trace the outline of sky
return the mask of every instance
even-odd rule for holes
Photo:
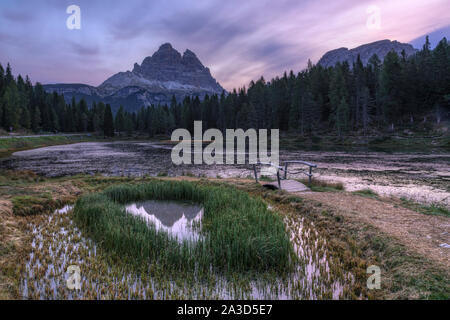
[[[161,44],[168,42],[182,54],[187,48],[193,51],[221,85],[228,90],[246,85],[262,76],[267,80],[290,70],[298,72],[306,67],[309,58],[315,64],[326,51],[342,47],[352,48],[365,43],[385,39],[411,43],[417,47],[422,47],[424,35],[429,34],[434,44],[444,36],[450,39],[450,0],[277,0],[189,0],[128,0],[124,1],[108,0],[0,0],[0,63],[5,66],[9,61],[15,74],[29,75],[33,82],[50,83],[84,83],[97,86],[116,72],[131,70],[135,62],[140,64],[145,57],[153,54]],[[65,11],[70,4],[79,6],[81,13],[81,29],[67,29],[66,22],[70,15]]]

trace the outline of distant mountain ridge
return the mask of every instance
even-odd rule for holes
[[[49,92],[56,92],[63,95],[68,102],[74,97],[78,100],[83,98],[89,103],[100,101],[111,104],[114,111],[122,104],[128,111],[137,111],[140,107],[155,104],[170,104],[173,95],[180,101],[186,96],[198,96],[202,99],[206,95],[221,94],[224,90],[218,82],[212,77],[209,68],[203,66],[195,53],[187,49],[182,56],[170,43],[165,43],[151,56],[145,58],[141,65],[135,63],[132,71],[120,72],[110,77],[97,87],[81,84],[50,84],[44,85],[44,89]]]
[[[418,50],[414,48],[411,44],[401,43],[397,41],[383,40],[378,41],[362,45],[352,49],[345,48],[341,48],[329,51],[323,55],[318,64],[324,67],[332,67],[337,63],[347,61],[351,67],[356,60],[359,54],[363,65],[366,65],[371,57],[372,57],[375,53],[382,62],[387,53],[393,50],[400,55],[404,49],[406,56],[414,55]]]
[[[141,64],[135,63],[132,71],[120,72],[110,77],[97,87],[84,84],[50,84],[44,85],[44,89],[49,92],[55,91],[60,94],[64,94],[66,101],[70,101],[74,96],[77,100],[84,99],[90,104],[94,101],[102,101],[110,104],[115,112],[121,104],[130,112],[136,111],[143,106],[163,104],[170,104],[173,95],[179,102],[186,96],[199,96],[202,100],[205,95],[220,94],[225,91],[221,86],[212,76],[209,69],[203,65],[194,53],[188,49],[182,55],[169,43],[165,43],[151,56],[146,57]],[[339,62],[347,61],[351,67],[359,55],[365,66],[369,60],[375,53],[382,62],[387,53],[393,50],[399,54],[404,50],[407,57],[414,54],[418,51],[412,45],[388,40],[381,40],[359,46],[353,49],[341,48],[329,51],[322,56],[318,63],[324,67],[330,67]]]

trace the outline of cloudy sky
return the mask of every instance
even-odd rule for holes
[[[152,54],[162,43],[169,42],[181,53],[187,48],[195,52],[205,66],[209,66],[213,75],[227,90],[245,85],[263,75],[267,80],[287,70],[299,71],[305,68],[308,58],[315,63],[326,51],[341,47],[351,48],[366,43],[383,39],[389,39],[421,45],[425,34],[431,34],[434,41],[445,36],[450,39],[450,0],[345,0],[246,0],[242,1],[228,0],[128,0],[124,1],[76,0],[0,0],[0,64],[10,62],[15,74],[28,74],[33,82],[52,83],[85,83],[97,86],[114,73],[132,69],[134,62],[141,63],[144,58]],[[81,30],[70,30],[66,27],[67,7],[74,4],[81,8]],[[373,23],[376,12],[380,12],[379,29]]]

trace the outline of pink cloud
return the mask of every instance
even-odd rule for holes
[[[383,39],[389,39],[407,42],[450,24],[450,5],[448,0],[373,0],[301,1],[297,0],[195,1],[173,0],[169,3],[157,0],[151,2],[140,0],[121,1],[109,6],[85,0],[78,0],[83,16],[82,31],[68,31],[65,27],[65,1],[48,0],[41,2],[0,2],[0,12],[9,13],[5,16],[0,13],[0,63],[11,61],[14,71],[30,75],[33,81],[99,84],[114,73],[131,69],[134,63],[153,53],[161,43],[169,42],[181,52],[188,48],[195,52],[204,64],[210,68],[213,75],[228,90],[248,84],[251,80],[264,76],[268,80],[291,69],[297,72],[306,67],[308,58],[315,62],[327,51],[340,47],[352,48],[362,44]],[[368,15],[366,11],[369,5],[377,5],[381,11],[381,30],[371,30],[366,27]],[[33,19],[26,19],[31,14]]]

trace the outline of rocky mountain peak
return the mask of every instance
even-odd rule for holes
[[[393,51],[397,52],[400,55],[403,50],[407,56],[415,54],[417,50],[412,47],[412,45],[396,41],[392,41],[385,39],[362,45],[352,49],[345,48],[345,47],[329,51],[323,55],[318,64],[324,67],[332,67],[337,63],[347,61],[351,68],[359,55],[363,64],[366,65],[371,57],[376,54],[381,61],[382,61],[388,52]]]
[[[174,49],[170,43],[166,43],[162,45],[161,45],[159,49],[152,55],[151,60],[152,62],[156,63],[173,65],[181,62],[181,55],[178,51]],[[144,60],[143,65],[145,61],[146,60]]]
[[[172,43],[165,43],[161,45],[157,52],[162,51],[167,51],[174,50],[171,44]]]
[[[121,82],[125,85],[141,85],[148,87],[149,81],[154,85],[157,81],[157,85],[161,85],[172,88],[195,88],[202,90],[210,91],[210,93],[220,93],[224,90],[211,75],[209,69],[204,66],[194,52],[188,49],[182,55],[169,43],[165,43],[151,56],[146,57],[143,61],[141,65],[135,63],[131,74],[127,74],[119,73],[106,80],[100,87],[103,88],[108,88],[108,91],[119,89]]]
[[[203,65],[194,52],[188,49],[182,55],[167,42],[159,47],[157,51],[143,59],[141,65],[134,63],[133,70],[114,74],[97,87],[75,84],[58,84],[45,86],[46,90],[62,93],[69,102],[72,97],[82,98],[89,102],[100,101],[111,104],[115,111],[121,104],[129,111],[137,111],[140,107],[152,104],[170,104],[174,95],[179,102],[186,96],[199,96],[202,100],[206,95],[221,94],[224,90],[212,76],[209,69]]]
[[[182,60],[183,65],[187,66],[188,68],[193,69],[201,70],[205,68],[195,54],[195,53],[188,49],[183,53]]]

